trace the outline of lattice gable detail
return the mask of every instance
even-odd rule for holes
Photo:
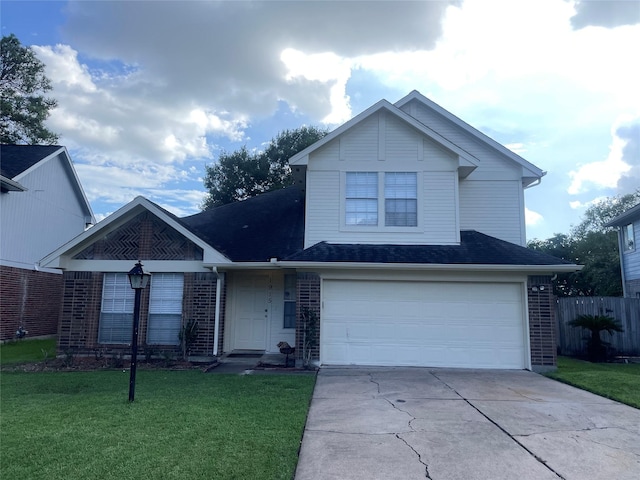
[[[72,258],[77,259],[108,260],[133,260],[142,259],[165,260],[203,260],[203,252],[201,248],[168,225],[149,212],[143,212],[113,231],[100,238]]]

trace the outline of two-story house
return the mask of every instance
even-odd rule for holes
[[[153,277],[142,298],[141,342],[175,349],[182,324],[193,319],[199,323],[198,337],[192,353],[216,357],[236,350],[276,351],[281,340],[296,346],[298,359],[309,354],[318,364],[391,365],[526,369],[553,369],[557,361],[550,276],[555,272],[574,271],[578,266],[525,248],[524,189],[537,184],[545,173],[415,91],[395,104],[382,100],[289,160],[297,185],[180,219],[140,196],[92,229],[43,259],[41,265],[64,270],[65,290],[60,333],[61,348],[75,347],[79,350],[128,348],[134,299],[125,274],[139,258]]]
[[[95,223],[93,214],[66,148],[61,146],[17,145],[0,145],[0,340],[12,339],[18,330],[27,331],[30,337],[56,334],[62,291],[62,271],[55,269],[40,268],[38,262],[45,255],[83,232],[88,225]]]
[[[640,250],[638,247],[638,237],[640,230],[640,203],[624,212],[606,224],[606,226],[618,228],[619,250],[623,289],[624,297],[635,298],[640,298]]]

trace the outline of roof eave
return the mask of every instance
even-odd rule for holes
[[[334,269],[356,269],[371,270],[375,269],[398,270],[416,270],[439,271],[449,270],[452,271],[484,271],[507,272],[553,273],[569,273],[582,270],[583,265],[567,264],[543,265],[515,265],[493,264],[472,264],[398,263],[348,262],[308,262],[288,261],[284,260],[270,263],[272,266],[276,265],[282,268],[309,269],[308,268],[319,270]]]

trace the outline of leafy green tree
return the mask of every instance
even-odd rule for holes
[[[586,329],[590,332],[590,336],[587,340],[588,354],[589,360],[593,362],[602,361],[606,359],[606,349],[608,342],[603,341],[601,337],[601,331],[607,331],[610,335],[614,332],[623,332],[624,330],[619,321],[609,316],[601,315],[580,315],[567,324],[573,327]]]
[[[245,146],[233,152],[222,152],[216,164],[206,167],[206,174],[203,182],[208,193],[203,203],[203,210],[246,199],[262,193],[283,188],[293,184],[291,170],[288,164],[289,158],[322,138],[328,133],[324,130],[314,127],[305,127],[292,130],[286,130],[279,133],[262,152],[251,153]]]
[[[559,296],[621,296],[623,292],[619,261],[617,232],[613,228],[605,227],[606,223],[633,206],[640,202],[640,189],[634,193],[607,198],[588,207],[581,222],[572,228],[570,234],[556,234],[548,240],[531,240],[527,247],[585,266],[580,272],[559,274],[554,281],[554,293]]]
[[[57,103],[54,99],[45,97],[45,93],[52,89],[49,79],[45,76],[43,63],[38,59],[30,48],[22,46],[17,37],[12,34],[1,38],[0,47],[0,143],[11,144],[53,144],[58,141],[58,136],[46,128],[43,123],[48,117],[51,109],[55,108]]]

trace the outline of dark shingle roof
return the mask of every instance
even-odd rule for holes
[[[32,166],[61,148],[61,146],[51,145],[53,146],[33,145],[10,145],[4,144],[0,146],[0,174],[8,178],[12,179]]]
[[[249,261],[264,262],[274,257],[282,258],[302,250],[304,234],[304,193],[295,186],[262,194],[246,200],[225,205],[190,216],[179,219],[182,224],[217,250],[235,262],[245,262]]]
[[[286,261],[315,262],[331,262],[425,264],[506,265],[570,265],[570,262],[523,247],[474,231],[461,231],[461,245],[397,245],[333,244],[322,242],[302,251],[285,258]]]

